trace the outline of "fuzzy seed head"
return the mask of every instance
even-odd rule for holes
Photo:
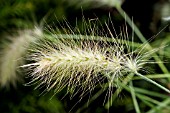
[[[69,43],[67,40],[61,41],[55,44],[46,44],[38,50],[34,50],[38,52],[36,52],[31,55],[30,59],[36,63],[28,64],[21,67],[27,67],[31,69],[33,69],[31,75],[33,78],[31,82],[31,83],[37,80],[41,80],[39,87],[42,85],[47,84],[47,91],[53,88],[57,91],[59,91],[66,86],[68,86],[68,91],[75,89],[76,87],[80,87],[84,94],[87,90],[91,90],[98,84],[96,83],[100,83],[106,79],[110,81],[113,73],[117,72],[117,73],[122,69],[120,57],[118,54],[114,54],[114,48],[112,47],[108,47],[101,48],[99,44],[95,41],[89,42],[79,40],[80,44],[81,45],[76,45],[74,41],[72,39]],[[100,74],[107,73],[105,72],[109,73],[109,75],[105,77],[100,75]],[[52,37],[57,39],[59,37]],[[106,49],[109,49],[113,51],[109,51]],[[74,45],[69,45],[73,43]],[[105,44],[102,45],[105,46]],[[49,45],[54,45],[52,46]]]
[[[140,70],[145,71],[144,65],[150,63],[154,62],[149,60],[151,58],[151,54],[155,53],[157,50],[148,51],[144,51],[146,46],[144,44],[138,48],[131,47],[133,45],[133,41],[130,47],[130,44],[128,34],[124,30],[119,34],[115,38],[108,27],[107,23],[106,26],[111,38],[107,36],[99,37],[101,36],[94,36],[97,34],[93,31],[99,32],[101,30],[96,30],[95,26],[87,30],[87,34],[83,35],[76,35],[70,27],[69,27],[71,34],[56,34],[52,33],[48,34],[44,34],[41,39],[34,42],[30,48],[30,54],[28,57],[28,62],[31,62],[20,67],[24,68],[28,71],[30,78],[31,76],[31,81],[25,85],[31,85],[35,83],[38,84],[36,88],[40,88],[45,86],[45,91],[49,91],[53,89],[57,92],[61,91],[63,88],[67,88],[67,92],[72,94],[74,97],[79,91],[83,95],[87,93],[92,91],[98,85],[107,84],[109,91],[109,95],[115,85],[116,87],[116,80],[120,78],[129,73],[136,73]],[[86,35],[90,32],[93,33],[90,35]],[[78,33],[80,32],[78,29]],[[65,29],[62,30],[65,31]]]
[[[73,93],[73,95],[78,92],[82,92],[82,95],[87,92],[91,91],[99,84],[105,83],[106,81],[110,84],[109,87],[113,87],[115,78],[119,78],[128,73],[134,73],[143,68],[143,65],[147,63],[145,59],[146,59],[146,55],[135,55],[131,54],[135,51],[129,53],[125,53],[125,48],[128,44],[120,44],[124,41],[119,41],[119,42],[114,39],[111,41],[115,42],[112,45],[104,39],[100,39],[97,41],[93,39],[93,36],[91,41],[87,40],[81,40],[82,35],[80,35],[80,40],[75,40],[73,35],[69,35],[70,37],[66,39],[61,38],[63,35],[54,35],[50,37],[55,40],[51,41],[44,37],[33,45],[33,49],[31,50],[32,54],[28,58],[32,63],[21,66],[29,70],[30,75],[33,79],[25,85],[29,85],[39,80],[39,85],[35,88],[39,88],[46,85],[46,91],[53,89],[57,92],[61,91],[63,88],[67,87],[67,91]],[[78,88],[80,90],[75,90]]]

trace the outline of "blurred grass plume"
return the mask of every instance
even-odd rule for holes
[[[19,30],[18,33],[8,37],[8,39],[9,41],[6,40],[6,44],[4,44],[4,46],[1,52],[0,61],[0,86],[3,87],[9,87],[9,86],[11,83],[14,87],[16,84],[16,82],[22,80],[22,77],[18,76],[19,68],[20,65],[24,64],[24,58],[23,58],[26,53],[26,51],[30,43],[34,42],[36,40],[35,36],[36,37],[38,38],[42,33],[40,28],[36,27],[35,29],[31,29]]]

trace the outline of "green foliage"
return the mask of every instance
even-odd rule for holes
[[[8,30],[11,28],[11,29],[18,28],[29,28],[31,27],[38,22],[38,23],[41,22],[44,17],[51,13],[60,19],[65,15],[65,10],[67,6],[68,5],[64,5],[63,1],[58,0],[54,0],[50,1],[44,0],[36,1],[38,0],[1,0],[0,5],[0,22],[0,32]],[[46,20],[47,22],[49,21],[47,20]],[[54,16],[53,17],[54,19]]]

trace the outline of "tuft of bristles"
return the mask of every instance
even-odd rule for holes
[[[67,91],[72,93],[72,97],[80,91],[83,95],[87,93],[92,91],[98,85],[105,83],[107,83],[110,89],[115,86],[115,80],[120,78],[129,73],[136,73],[140,70],[145,71],[144,65],[149,63],[153,63],[153,61],[150,61],[151,54],[155,52],[156,50],[145,52],[144,51],[145,46],[142,46],[134,50],[134,48],[130,47],[129,42],[125,39],[129,39],[127,32],[122,32],[114,37],[111,33],[109,27],[107,31],[111,34],[111,38],[106,37],[102,37],[91,35],[59,34],[55,34],[45,35],[38,41],[34,43],[31,50],[31,55],[27,57],[31,63],[21,66],[29,70],[29,74],[32,80],[25,85],[31,85],[35,83],[39,83],[36,88],[46,87],[45,91],[49,91],[54,89],[56,93],[60,91],[64,88],[67,88]],[[106,24],[107,28],[109,26]]]
[[[66,86],[67,86],[69,92],[73,92],[76,87],[78,87],[85,92],[86,92],[87,88],[88,90],[92,90],[96,85],[96,84],[100,83],[106,78],[110,81],[113,76],[118,76],[120,72],[120,71],[123,67],[121,65],[121,57],[120,53],[117,53],[116,49],[119,49],[115,47],[106,47],[106,42],[103,42],[102,46],[102,48],[100,43],[99,42],[91,41],[87,41],[77,40],[77,44],[70,36],[70,39],[66,40],[59,40],[57,36],[57,35],[54,37],[57,41],[57,43],[49,44],[46,43],[39,45],[36,46],[42,46],[38,48],[40,49],[32,50],[35,52],[29,58],[35,63],[28,64],[21,67],[26,67],[32,69],[33,69],[31,75],[33,78],[31,82],[40,81],[40,86],[46,84],[47,91],[48,91],[53,88],[57,91],[57,92],[61,90]],[[107,76],[103,76],[104,73],[108,73]]]
[[[24,85],[31,85],[35,84],[38,86],[35,88],[45,88],[45,92],[53,90],[57,93],[63,89],[63,88],[67,88],[67,93],[71,94],[70,98],[72,98],[78,94],[82,100],[84,95],[92,92],[96,86],[100,86],[105,89],[106,87],[108,90],[106,98],[111,98],[113,87],[117,87],[117,83],[122,80],[122,77],[131,73],[137,75],[155,85],[167,92],[170,93],[170,91],[164,87],[152,80],[139,73],[139,71],[147,72],[147,68],[143,65],[154,63],[157,63],[150,59],[154,53],[160,49],[160,48],[153,49],[149,51],[147,49],[147,42],[136,47],[134,47],[135,43],[132,35],[130,43],[129,38],[127,31],[127,27],[122,27],[119,34],[117,34],[113,26],[113,24],[111,21],[111,30],[108,25],[105,21],[105,26],[102,25],[96,26],[96,21],[94,18],[94,25],[90,19],[88,23],[83,20],[83,35],[81,35],[80,29],[71,27],[69,23],[66,20],[64,24],[68,29],[68,30],[60,24],[62,29],[57,28],[59,33],[57,35],[56,30],[52,29],[49,33],[44,33],[37,39],[31,42],[30,40],[31,46],[27,47],[29,51],[27,58],[27,64],[22,65],[21,67],[25,68],[28,74],[31,79],[32,80]],[[114,34],[110,31],[113,30]],[[102,27],[100,30],[99,27]],[[106,30],[103,29],[105,27]],[[35,38],[34,36],[31,38]],[[100,36],[97,35],[100,34]]]

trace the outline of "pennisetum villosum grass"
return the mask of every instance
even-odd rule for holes
[[[29,71],[31,79],[31,81],[24,85],[30,85],[35,83],[39,83],[36,88],[40,88],[45,85],[46,87],[45,91],[55,90],[55,94],[63,89],[63,88],[67,88],[67,93],[71,93],[71,98],[75,96],[76,94],[81,92],[80,98],[84,98],[82,97],[89,92],[93,91],[95,87],[99,85],[103,88],[103,84],[107,84],[106,87],[108,87],[108,92],[106,95],[106,100],[112,98],[112,88],[117,86],[117,81],[121,81],[125,84],[132,80],[133,76],[136,75],[160,88],[170,94],[170,90],[141,74],[147,72],[147,68],[145,68],[145,65],[149,65],[157,62],[150,60],[155,53],[163,47],[150,50],[148,50],[147,42],[136,47],[133,46],[138,45],[133,42],[133,35],[132,37],[132,41],[130,44],[129,38],[126,27],[122,28],[120,33],[118,35],[115,31],[115,34],[112,33],[106,22],[105,24],[107,31],[101,30],[100,33],[106,36],[97,36],[95,32],[96,31],[96,26],[91,26],[89,23],[89,28],[84,35],[77,35],[71,27],[68,27],[70,32],[67,31],[63,34],[54,34],[56,33],[43,34],[42,38],[32,43],[30,50],[30,54],[27,61],[32,62],[21,66]],[[123,81],[123,76],[132,77],[127,79],[127,82]],[[112,103],[111,101],[107,102],[108,108]],[[135,100],[134,90],[132,90],[132,95]],[[69,24],[66,22],[67,26]],[[63,27],[63,32],[65,29]],[[78,31],[80,29],[75,29]],[[107,32],[109,34],[104,34]],[[133,101],[136,103],[136,100]]]

